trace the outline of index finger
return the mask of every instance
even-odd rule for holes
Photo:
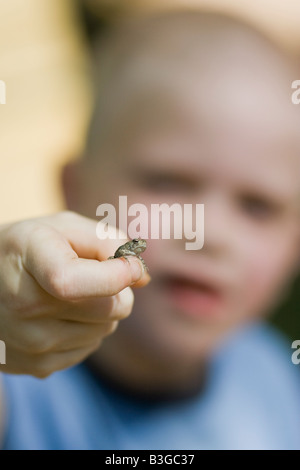
[[[62,234],[50,226],[41,224],[33,232],[29,238],[27,249],[23,261],[24,267],[36,280],[42,288],[55,297],[64,300],[80,300],[85,298],[111,296],[116,294],[125,288],[139,281],[139,286],[147,284],[150,279],[141,262],[135,257],[122,258],[104,261],[80,258],[68,241]]]

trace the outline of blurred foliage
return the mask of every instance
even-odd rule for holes
[[[79,10],[83,19],[83,23],[88,39],[92,41],[94,37],[106,31],[113,22],[124,17],[131,2],[125,2],[122,0],[77,0]]]
[[[294,283],[292,284],[291,289],[286,298],[276,310],[270,318],[270,322],[277,327],[289,337],[293,340],[300,338],[300,274],[296,279]]]
[[[91,42],[96,35],[101,34],[102,31],[106,31],[110,24],[109,18],[106,14],[100,15],[96,15],[85,0],[77,0],[78,5],[78,9],[82,19],[82,24],[85,31],[87,37]]]

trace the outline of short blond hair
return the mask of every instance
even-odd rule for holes
[[[208,63],[214,63],[216,67],[225,65],[230,66],[230,62],[244,60],[247,55],[252,58],[249,62],[249,73],[251,73],[251,67],[255,67],[255,57],[268,57],[267,63],[271,73],[279,75],[286,72],[284,80],[287,87],[295,78],[295,69],[294,58],[290,56],[277,44],[261,31],[245,21],[226,14],[196,10],[181,10],[150,16],[120,24],[95,43],[95,86],[97,94],[96,104],[87,146],[100,145],[110,136],[110,131],[118,118],[124,123],[129,109],[133,109],[139,114],[143,105],[143,98],[146,90],[149,98],[147,102],[151,107],[151,90],[165,99],[169,92],[171,79],[182,69],[189,69],[193,74],[193,68],[207,67]],[[289,91],[287,88],[287,100]]]

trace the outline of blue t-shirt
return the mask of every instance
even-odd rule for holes
[[[211,364],[206,387],[199,395],[175,401],[149,401],[131,397],[109,386],[83,364],[54,374],[44,381],[27,376],[2,375],[5,396],[6,428],[3,448],[16,450],[23,449],[103,449],[107,450],[142,449],[157,449],[300,449],[300,385],[299,370],[291,361],[291,348],[269,326],[256,326],[239,331],[219,349]]]

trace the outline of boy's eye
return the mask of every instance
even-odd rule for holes
[[[279,207],[274,203],[266,199],[254,196],[245,196],[240,199],[240,205],[243,211],[248,215],[254,219],[259,220],[267,220],[277,215],[279,211]]]
[[[195,185],[193,181],[186,177],[182,175],[173,175],[169,173],[148,173],[143,175],[138,175],[137,179],[139,183],[142,187],[151,191],[165,192],[182,191],[192,191]]]

